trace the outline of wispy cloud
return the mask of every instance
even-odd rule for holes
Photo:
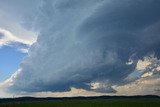
[[[35,42],[28,40],[24,39],[26,38],[23,39],[18,37],[9,31],[4,29],[1,29],[0,27],[0,48],[4,46],[11,46],[15,47],[16,45],[16,48],[19,48],[17,49],[23,53],[28,53],[28,50],[30,46]],[[17,46],[20,45],[24,45],[24,47],[22,46]]]
[[[7,45],[10,45],[14,43],[19,43],[27,45],[31,45],[32,43],[30,41],[26,41],[21,39],[17,37],[7,30],[3,29],[0,28],[0,47]]]

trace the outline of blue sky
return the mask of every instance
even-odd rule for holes
[[[0,50],[0,81],[2,81],[8,78],[16,71],[17,71],[18,68],[20,63],[26,54],[19,51],[15,48],[14,47],[4,46],[5,47],[1,47]]]

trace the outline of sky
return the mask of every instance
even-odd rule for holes
[[[116,95],[146,95],[150,94],[155,95],[160,95],[160,37],[160,1],[156,0],[93,0],[14,0],[0,0],[0,97],[24,96],[45,97],[83,96]]]
[[[23,58],[26,54],[18,51],[12,47],[6,46],[4,48],[3,46],[0,50],[0,60],[1,58],[0,65],[0,75],[1,73],[0,77],[0,81],[3,81],[11,76],[14,72],[15,71],[17,70],[19,65]]]

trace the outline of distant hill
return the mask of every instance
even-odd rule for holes
[[[59,98],[55,97],[50,97],[42,98],[30,97],[26,97],[12,98],[0,98],[0,102],[17,102],[32,101],[53,101],[62,100],[77,99],[85,99],[83,100],[88,99],[160,99],[160,96],[152,95],[147,95],[143,96],[140,95],[136,96],[101,96],[87,97],[57,97]]]

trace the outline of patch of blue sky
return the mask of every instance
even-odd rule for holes
[[[23,60],[24,56],[26,56],[26,54],[19,51],[15,48],[13,47],[8,46],[4,46],[0,48],[0,81],[3,81],[11,76],[18,68],[21,61]]]

